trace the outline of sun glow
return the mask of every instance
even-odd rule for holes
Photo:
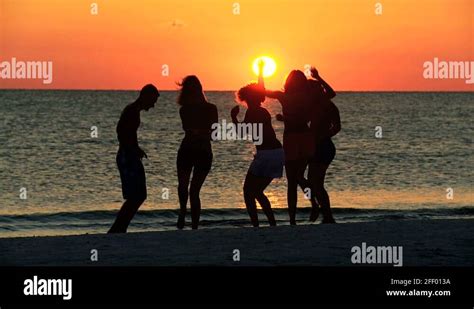
[[[252,65],[253,72],[257,75],[258,75],[258,64],[260,60],[264,60],[263,77],[268,77],[274,74],[277,66],[275,61],[271,58],[267,56],[262,56],[255,59]]]

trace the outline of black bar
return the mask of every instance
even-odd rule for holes
[[[72,305],[85,304],[223,304],[347,304],[416,304],[423,305],[464,304],[471,309],[473,304],[472,279],[474,275],[473,268],[461,267],[297,267],[182,267],[176,268],[166,267],[0,267],[0,308],[7,309],[13,304],[57,305],[62,308]],[[25,279],[33,279],[34,275],[41,279],[72,279],[72,299],[64,300],[62,296],[24,296]],[[386,290],[413,290],[450,291],[451,296],[386,296]],[[415,279],[421,279],[423,284],[405,286],[391,284],[391,279]],[[441,279],[435,283],[429,279]]]

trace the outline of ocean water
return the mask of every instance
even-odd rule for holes
[[[342,130],[334,139],[338,153],[328,172],[326,180],[336,219],[340,222],[355,222],[377,220],[398,220],[420,218],[474,218],[474,171],[473,139],[474,93],[359,93],[347,92],[338,94],[334,101],[341,111]],[[117,147],[115,127],[123,107],[134,100],[138,93],[131,91],[76,91],[0,90],[0,237],[97,233],[106,233],[122,203],[120,179],[115,162]],[[148,199],[132,222],[129,231],[174,230],[178,205],[176,167],[176,153],[183,136],[176,101],[177,92],[169,91],[162,94],[154,109],[142,113],[142,124],[139,130],[139,142],[150,158],[144,161],[148,186]],[[214,157],[213,167],[201,192],[203,228],[249,226],[242,193],[242,183],[254,152],[254,145],[248,141],[218,141],[213,143]],[[280,224],[287,224],[286,205],[286,179],[273,180],[267,192]],[[220,119],[230,120],[230,109],[235,105],[234,92],[206,92],[208,100],[217,105]],[[298,219],[300,224],[308,224],[309,204],[300,191]],[[264,105],[273,115],[281,111],[277,101],[267,100]],[[277,135],[282,141],[283,123],[273,120]],[[98,127],[98,138],[91,138],[91,126]],[[376,126],[382,127],[382,138],[375,138]],[[447,199],[447,188],[453,189],[453,199]],[[25,188],[27,199],[21,199],[20,194]],[[163,191],[169,190],[169,199],[163,198]]]

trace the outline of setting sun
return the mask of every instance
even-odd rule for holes
[[[260,60],[263,60],[264,62],[263,77],[268,77],[274,74],[276,70],[276,62],[271,58],[267,56],[262,56],[255,59],[252,66],[253,70],[253,71],[257,76],[258,74],[258,64]]]

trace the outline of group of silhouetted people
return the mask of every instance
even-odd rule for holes
[[[238,119],[239,105],[230,110],[233,123],[256,124],[263,130],[261,143],[255,143],[256,151],[254,158],[249,167],[243,186],[245,204],[253,226],[258,228],[259,224],[256,202],[259,203],[271,226],[276,226],[276,221],[269,200],[264,192],[274,178],[281,178],[285,167],[287,181],[287,196],[290,224],[296,226],[297,191],[299,185],[311,201],[310,221],[314,222],[322,214],[324,223],[335,223],[331,210],[329,196],[324,186],[326,171],[334,158],[336,150],[331,138],[341,130],[339,110],[331,100],[336,95],[333,89],[319,75],[315,68],[311,69],[311,80],[300,70],[292,70],[286,79],[283,91],[272,91],[265,89],[263,75],[264,62],[260,60],[258,83],[251,83],[241,88],[236,94],[237,99],[248,107],[245,116],[241,123]],[[179,112],[185,134],[177,154],[178,191],[180,205],[177,228],[184,229],[188,198],[190,201],[192,229],[197,229],[199,224],[201,205],[199,194],[212,165],[213,157],[211,142],[212,125],[218,122],[218,114],[216,106],[208,102],[199,79],[193,74],[182,79],[178,98]],[[145,85],[141,91],[137,100],[126,107],[123,111],[117,126],[117,135],[119,142],[119,148],[116,159],[122,183],[122,191],[125,201],[108,233],[124,233],[133,217],[147,196],[145,172],[141,160],[148,155],[138,146],[137,131],[140,124],[140,111],[152,108],[161,94],[154,85]],[[272,116],[262,105],[266,97],[277,99],[282,107],[282,114],[276,115],[277,120],[284,122],[283,144],[278,140],[272,125]],[[308,177],[304,177],[308,168]]]

